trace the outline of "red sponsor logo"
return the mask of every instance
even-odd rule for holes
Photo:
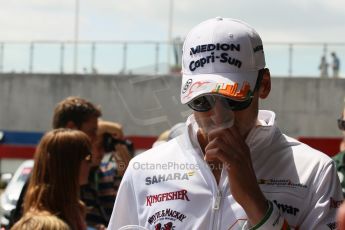
[[[181,191],[177,191],[171,192],[158,194],[154,195],[150,195],[146,197],[146,206],[150,206],[154,203],[173,200],[185,200],[190,201],[190,200],[187,195],[187,190],[179,190]]]
[[[171,230],[175,229],[175,227],[172,222],[168,222],[168,223],[162,225],[161,223],[156,224],[155,226],[155,230]]]

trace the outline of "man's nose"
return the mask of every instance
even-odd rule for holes
[[[211,117],[212,121],[217,125],[221,125],[225,122],[229,122],[229,121],[234,119],[234,114],[232,110],[227,109],[221,101],[222,100],[216,100],[215,104],[211,111],[212,112]]]

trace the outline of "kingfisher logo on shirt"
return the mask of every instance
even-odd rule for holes
[[[174,222],[178,220],[178,221],[183,222],[183,221],[187,216],[180,212],[169,208],[168,208],[157,212],[150,217],[149,216],[148,222],[150,225],[154,224],[160,223],[163,221],[170,221]]]
[[[182,190],[178,191],[172,192],[158,194],[156,195],[150,195],[146,197],[146,206],[150,206],[153,204],[151,203],[156,203],[161,202],[173,200],[183,200],[190,201],[190,200],[187,195],[187,190]]]
[[[187,91],[190,85],[192,84],[193,80],[192,79],[188,79],[184,86],[183,85],[182,94],[183,94]]]
[[[163,174],[155,175],[151,177],[146,177],[145,180],[145,184],[148,185],[159,183],[172,180],[189,180],[189,177],[194,175],[194,172],[189,172],[187,173],[177,173]]]

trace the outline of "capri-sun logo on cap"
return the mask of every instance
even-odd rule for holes
[[[242,65],[242,61],[235,58],[228,53],[229,51],[236,52],[240,52],[241,50],[240,44],[235,44],[229,43],[231,44],[223,43],[217,43],[215,44],[208,44],[198,45],[195,47],[191,47],[190,50],[190,56],[195,55],[206,52],[210,52],[210,54],[206,56],[199,57],[199,59],[191,61],[189,64],[189,70],[192,71],[192,72],[201,67],[201,68],[210,63],[213,63],[217,61],[223,63],[227,63],[230,65],[235,66],[240,69]],[[220,51],[216,53],[215,52],[215,51]]]

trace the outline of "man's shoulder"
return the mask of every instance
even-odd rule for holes
[[[303,164],[308,162],[309,166],[315,165],[319,165],[319,166],[331,163],[332,159],[326,154],[302,142],[296,139],[286,136],[285,137],[287,142],[290,148],[289,148],[297,164],[303,162]]]
[[[176,138],[161,144],[145,151],[145,152],[139,154],[133,158],[133,160],[143,162],[141,161],[149,162],[153,161],[153,162],[157,161],[159,162],[167,160],[176,159],[177,159],[179,154],[181,154],[180,148],[181,149],[180,143]]]
[[[186,152],[180,147],[178,141],[174,140],[169,141],[139,154],[133,158],[131,160],[128,166],[125,174],[122,181],[135,181],[139,183],[143,181],[147,180],[148,177],[158,175],[159,173],[163,174],[167,174],[172,173],[174,167],[178,167],[182,164],[188,163],[188,157],[186,157]]]

